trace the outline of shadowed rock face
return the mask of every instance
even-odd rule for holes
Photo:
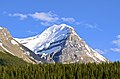
[[[47,50],[52,49],[53,46],[53,48],[58,46],[62,47],[57,49],[58,50],[53,50],[53,51],[50,55],[49,57],[48,55],[49,59],[49,63],[52,59],[52,63],[54,60],[54,62],[67,64],[70,63],[75,63],[79,62],[84,63],[90,63],[88,62],[92,63],[94,62],[98,63],[105,62],[109,62],[107,59],[95,51],[86,44],[85,41],[84,41],[75,33],[74,29],[68,28],[72,31],[71,32],[67,38],[51,43],[51,45],[46,49],[41,50],[41,53],[43,50],[43,52]],[[47,57],[46,59],[48,59]],[[56,43],[58,44],[55,44]],[[52,45],[53,44],[55,45]]]
[[[57,62],[66,63],[74,63],[78,62],[87,63],[92,62],[90,63],[96,62],[97,63],[106,62],[110,62],[108,60],[95,51],[86,44],[85,41],[84,41],[77,35],[73,33],[71,33],[67,39],[65,43],[60,52],[58,52],[52,57],[57,56],[58,56],[57,59],[58,57],[57,61],[58,60]],[[60,53],[60,55],[57,55],[57,53]]]
[[[23,39],[17,39],[19,42],[34,52],[38,55],[39,55],[40,58],[45,60],[45,62],[51,63],[49,62],[64,63],[75,63],[79,62],[86,63],[92,62],[91,63],[95,62],[98,63],[105,62],[109,62],[109,60],[108,60],[104,57],[95,51],[85,43],[85,41],[81,40],[83,39],[79,37],[76,33],[73,28],[65,24],[60,24],[62,25],[54,25],[50,27],[46,30],[40,35],[38,35],[36,36]],[[33,46],[30,46],[31,45]]]
[[[14,39],[12,37],[8,31],[7,30],[7,29],[1,27],[0,32],[0,51],[5,51],[11,54],[20,58],[21,58],[29,63],[36,63],[36,60],[39,60],[40,61],[39,57],[30,50],[21,44],[19,43]]]

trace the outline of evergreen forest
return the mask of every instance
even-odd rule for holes
[[[40,64],[31,64],[27,63],[21,59],[13,56],[9,54],[4,53],[0,53],[0,79],[120,79],[120,62],[108,63],[104,63],[98,64],[94,63],[82,64],[84,63],[68,64],[46,64],[48,63]]]

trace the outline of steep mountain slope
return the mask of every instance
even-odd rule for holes
[[[36,63],[36,60],[39,60],[38,56],[35,54],[30,50],[24,46],[20,44],[15,40],[14,40],[10,34],[7,30],[7,29],[0,27],[0,51],[5,51],[9,53],[14,56],[16,56],[23,59],[24,60],[30,63]]]
[[[28,63],[22,60],[24,59],[22,59],[17,57],[10,54],[6,52],[0,52],[0,66],[13,66],[24,65]]]
[[[69,63],[84,62],[82,63],[94,62],[98,63],[103,62],[110,62],[107,59],[95,51],[85,43],[85,41],[81,40],[83,39],[79,37],[76,33],[72,27],[65,24],[60,24],[62,25],[54,25],[45,30],[41,35],[39,35],[32,37],[22,39],[18,39],[16,38],[17,41],[23,45],[27,47],[34,52],[36,53],[34,54],[38,54],[41,58],[46,60],[46,62],[50,62],[65,63]]]

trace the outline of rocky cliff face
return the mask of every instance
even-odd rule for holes
[[[32,37],[21,39],[15,39],[18,41],[23,45],[25,46],[34,52],[35,52],[35,54],[39,55],[40,58],[44,60],[49,63],[49,62],[64,63],[74,63],[81,62],[85,63],[92,62],[90,63],[94,62],[98,63],[105,62],[109,62],[108,60],[97,52],[95,51],[84,42],[86,41],[82,41],[84,40],[78,36],[72,27],[65,24],[60,24],[62,25],[54,25],[45,30],[42,34]]]
[[[30,63],[36,63],[36,60],[39,60],[39,57],[38,59],[36,54],[35,54],[30,50],[21,44],[19,43],[14,39],[12,37],[8,31],[7,30],[7,29],[0,27],[0,51],[8,52],[9,53],[20,58],[21,58],[26,61]]]

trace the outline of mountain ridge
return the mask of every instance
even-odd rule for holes
[[[23,45],[27,47],[31,50],[37,54],[42,58],[46,60],[46,62],[50,62],[65,63],[69,63],[84,62],[82,63],[95,62],[99,63],[102,62],[108,62],[108,60],[104,57],[102,56],[91,48],[91,47],[88,46],[84,40],[83,42],[83,39],[78,36],[73,27],[70,26],[65,24],[62,24],[58,25],[54,25],[45,30],[44,32],[39,35],[35,35],[37,36],[21,39],[15,39]]]
[[[36,55],[30,50],[18,42],[12,37],[10,33],[6,28],[0,27],[0,51],[4,52],[5,50],[8,54],[9,53],[14,56],[18,56],[16,57],[21,58],[25,61],[29,62],[30,63],[34,63],[35,64],[36,63],[36,59],[40,59],[36,57],[38,56]],[[26,54],[29,53],[29,55]]]

